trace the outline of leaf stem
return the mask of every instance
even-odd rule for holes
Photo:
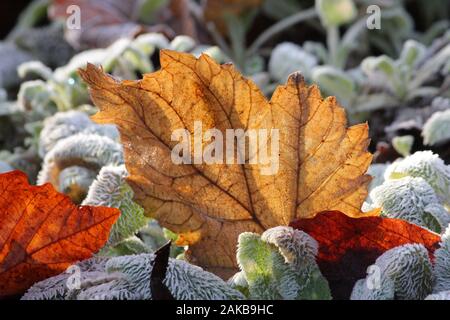
[[[247,56],[251,56],[251,55],[255,54],[258,49],[273,36],[294,25],[303,21],[317,17],[317,13],[314,7],[302,11],[281,20],[270,27],[260,34],[257,38],[247,50]]]
[[[327,28],[327,44],[329,55],[329,63],[334,66],[339,67],[338,64],[338,57],[339,43],[340,39],[339,30],[337,26],[330,26],[328,27]]]

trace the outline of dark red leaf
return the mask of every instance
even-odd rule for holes
[[[0,175],[0,298],[21,294],[34,283],[65,271],[67,267],[78,261],[86,259],[103,247],[108,238],[110,229],[120,214],[119,209],[103,207],[75,206],[68,197],[58,192],[49,184],[38,186],[29,185],[25,173],[18,171],[13,171]]]
[[[313,219],[300,219],[292,222],[291,226],[307,233],[319,242],[318,264],[322,272],[329,282],[334,299],[349,299],[354,283],[358,280],[365,277],[367,268],[375,262],[376,258],[391,248],[409,243],[416,243],[423,244],[427,249],[432,257],[434,250],[438,247],[440,239],[439,235],[425,229],[402,220],[380,217],[373,217],[351,218],[338,211],[328,211],[317,214]]]

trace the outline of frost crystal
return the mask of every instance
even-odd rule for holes
[[[37,283],[29,289],[22,299],[27,300],[57,299],[64,300],[72,299],[79,300],[103,300],[130,299],[134,300],[151,299],[150,279],[155,258],[154,254],[135,255],[116,257],[108,259],[93,258],[77,264],[80,272],[78,273],[79,281],[78,285],[72,285],[71,281],[77,274],[64,273]],[[186,262],[170,258],[164,283],[170,291],[175,299],[183,300],[190,299],[214,299],[218,300],[231,299],[241,299],[245,297],[238,291],[233,289],[218,277]]]
[[[379,257],[372,268],[377,268],[378,272],[368,275],[366,279],[359,280],[355,285],[351,297],[352,300],[389,300],[393,299],[406,300],[417,300],[424,299],[432,290],[433,281],[432,266],[428,256],[428,252],[424,246],[419,244],[407,244],[389,250]]]
[[[439,200],[432,187],[422,178],[404,177],[404,178],[386,181],[381,185],[372,190],[370,197],[373,202],[373,207],[381,207],[383,215],[393,218],[399,218],[424,227],[437,232],[441,232],[450,222],[450,216],[445,208],[441,205]]]
[[[280,226],[267,230],[260,236],[254,233],[247,232],[240,234],[237,255],[238,262],[241,271],[230,280],[231,284],[252,299],[331,299],[328,284],[320,272],[315,260],[318,248],[317,242],[304,232],[287,227]]]

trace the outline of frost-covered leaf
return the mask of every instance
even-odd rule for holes
[[[450,138],[450,109],[439,112],[435,112],[426,122],[423,127],[422,134],[424,138],[424,144],[429,145],[436,145],[448,141]]]
[[[443,291],[450,291],[450,226],[448,226],[446,230],[441,237],[440,248],[435,251],[434,273],[436,280],[433,292],[436,293]]]
[[[283,42],[275,47],[272,51],[268,66],[271,77],[278,82],[283,83],[287,80],[290,74],[295,72],[299,72],[309,80],[311,71],[318,63],[317,58],[313,55],[304,50],[299,46],[293,43],[287,42]]]
[[[43,128],[40,135],[39,148],[39,155],[43,158],[56,144],[59,141],[72,136],[78,133],[95,134],[108,137],[114,140],[118,140],[119,136],[117,129],[112,125],[100,125],[93,123],[85,112],[75,111],[68,111],[66,112],[59,112],[50,117],[46,118],[43,123]]]
[[[143,300],[152,298],[150,283],[155,254],[141,254],[109,258],[94,258],[77,264],[81,275],[80,286],[66,286],[71,274],[62,274],[40,282],[29,289],[22,299],[27,300],[55,299],[100,300],[125,299],[134,300]],[[243,299],[244,297],[240,292],[232,288],[218,277],[184,261],[173,259],[169,259],[166,275],[164,282],[174,298],[178,300]]]
[[[69,290],[74,289],[80,286],[81,282],[88,281],[96,276],[100,276],[103,275],[108,258],[102,257],[92,257],[94,258],[87,259],[70,266],[64,272],[36,283],[30,288],[27,291],[22,298],[24,300],[64,300],[66,297]]]
[[[104,166],[100,171],[97,177],[90,187],[87,195],[82,204],[94,206],[105,206],[120,209],[121,215],[112,228],[107,245],[113,247],[126,239],[136,234],[138,230],[146,225],[147,221],[144,215],[144,210],[137,204],[133,200],[133,192],[130,187],[126,184],[125,180],[127,173],[124,165],[118,166]]]
[[[450,166],[446,165],[442,159],[436,154],[430,151],[419,151],[403,159],[396,161],[388,167],[385,173],[385,179],[399,179],[408,176],[413,177],[422,178],[431,186],[442,203],[446,204],[450,204]]]
[[[416,66],[421,60],[425,55],[426,51],[426,47],[421,43],[414,40],[408,40],[404,43],[400,56],[400,61],[401,61],[407,65],[412,66]]]
[[[241,271],[229,281],[236,288],[247,294],[248,298],[255,299],[331,299],[330,293],[327,282],[320,272],[315,260],[318,249],[316,241],[305,233],[288,227],[280,226],[266,230],[262,235],[247,232],[240,235],[238,241],[237,258]]]
[[[103,167],[107,165],[119,165],[123,163],[122,145],[106,136],[102,136],[94,134],[79,133],[65,139],[59,140],[53,148],[46,154],[42,168],[38,176],[38,184],[42,184],[48,182],[59,188],[65,186],[74,201],[81,201],[86,196],[87,192],[86,186],[90,185],[97,172]],[[88,174],[83,173],[80,177],[86,177],[89,181],[80,181],[76,174],[68,175],[69,181],[63,181],[65,174],[61,175],[66,169],[75,166],[79,167],[80,170],[87,170],[92,171]]]
[[[351,77],[341,70],[332,66],[320,66],[313,69],[312,76],[313,80],[318,83],[324,92],[331,95],[335,95],[339,102],[344,105],[349,105],[351,99],[355,97],[356,91],[356,85],[354,81]]]
[[[20,110],[27,113],[26,115],[28,119],[35,120],[41,119],[52,115],[56,110],[56,106],[51,99],[51,94],[48,87],[47,83],[41,80],[33,80],[31,81],[26,81],[21,84],[17,99],[17,105]]]
[[[183,52],[189,52],[195,48],[196,44],[195,40],[188,36],[184,35],[177,35],[170,43],[169,48],[172,50]]]
[[[450,215],[440,201],[432,187],[426,181],[420,177],[415,178],[407,176],[403,178],[391,180],[387,180],[381,185],[373,189],[370,194],[370,198],[374,207],[382,208],[382,214],[391,218],[399,218],[429,229],[439,233],[444,230],[450,222]]]
[[[351,299],[356,300],[391,300],[395,299],[402,300],[422,300],[431,292],[433,283],[432,265],[428,256],[428,251],[423,245],[417,244],[406,244],[386,251],[378,258],[372,268],[379,268],[375,272],[371,274],[365,279],[358,281],[355,288],[352,293]],[[372,281],[370,285],[368,281]]]

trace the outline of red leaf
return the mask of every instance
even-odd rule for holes
[[[72,203],[68,197],[55,191],[52,185],[34,186],[29,185],[26,175],[19,171],[14,171],[0,175],[0,298],[23,293],[26,289],[36,282],[63,272],[68,266],[78,261],[89,258],[105,244],[108,238],[110,229],[120,214],[119,210],[111,208],[82,206],[78,207]]]
[[[423,244],[427,249],[432,257],[434,250],[438,247],[440,239],[439,235],[418,226],[409,223],[403,220],[379,217],[373,217],[351,218],[338,211],[327,211],[317,214],[313,219],[302,219],[292,222],[291,226],[307,233],[319,242],[318,264],[322,272],[329,282],[333,297],[337,299],[349,299],[354,284],[357,280],[365,277],[367,268],[374,263],[377,258],[386,251],[397,246],[409,243],[416,243]]]

